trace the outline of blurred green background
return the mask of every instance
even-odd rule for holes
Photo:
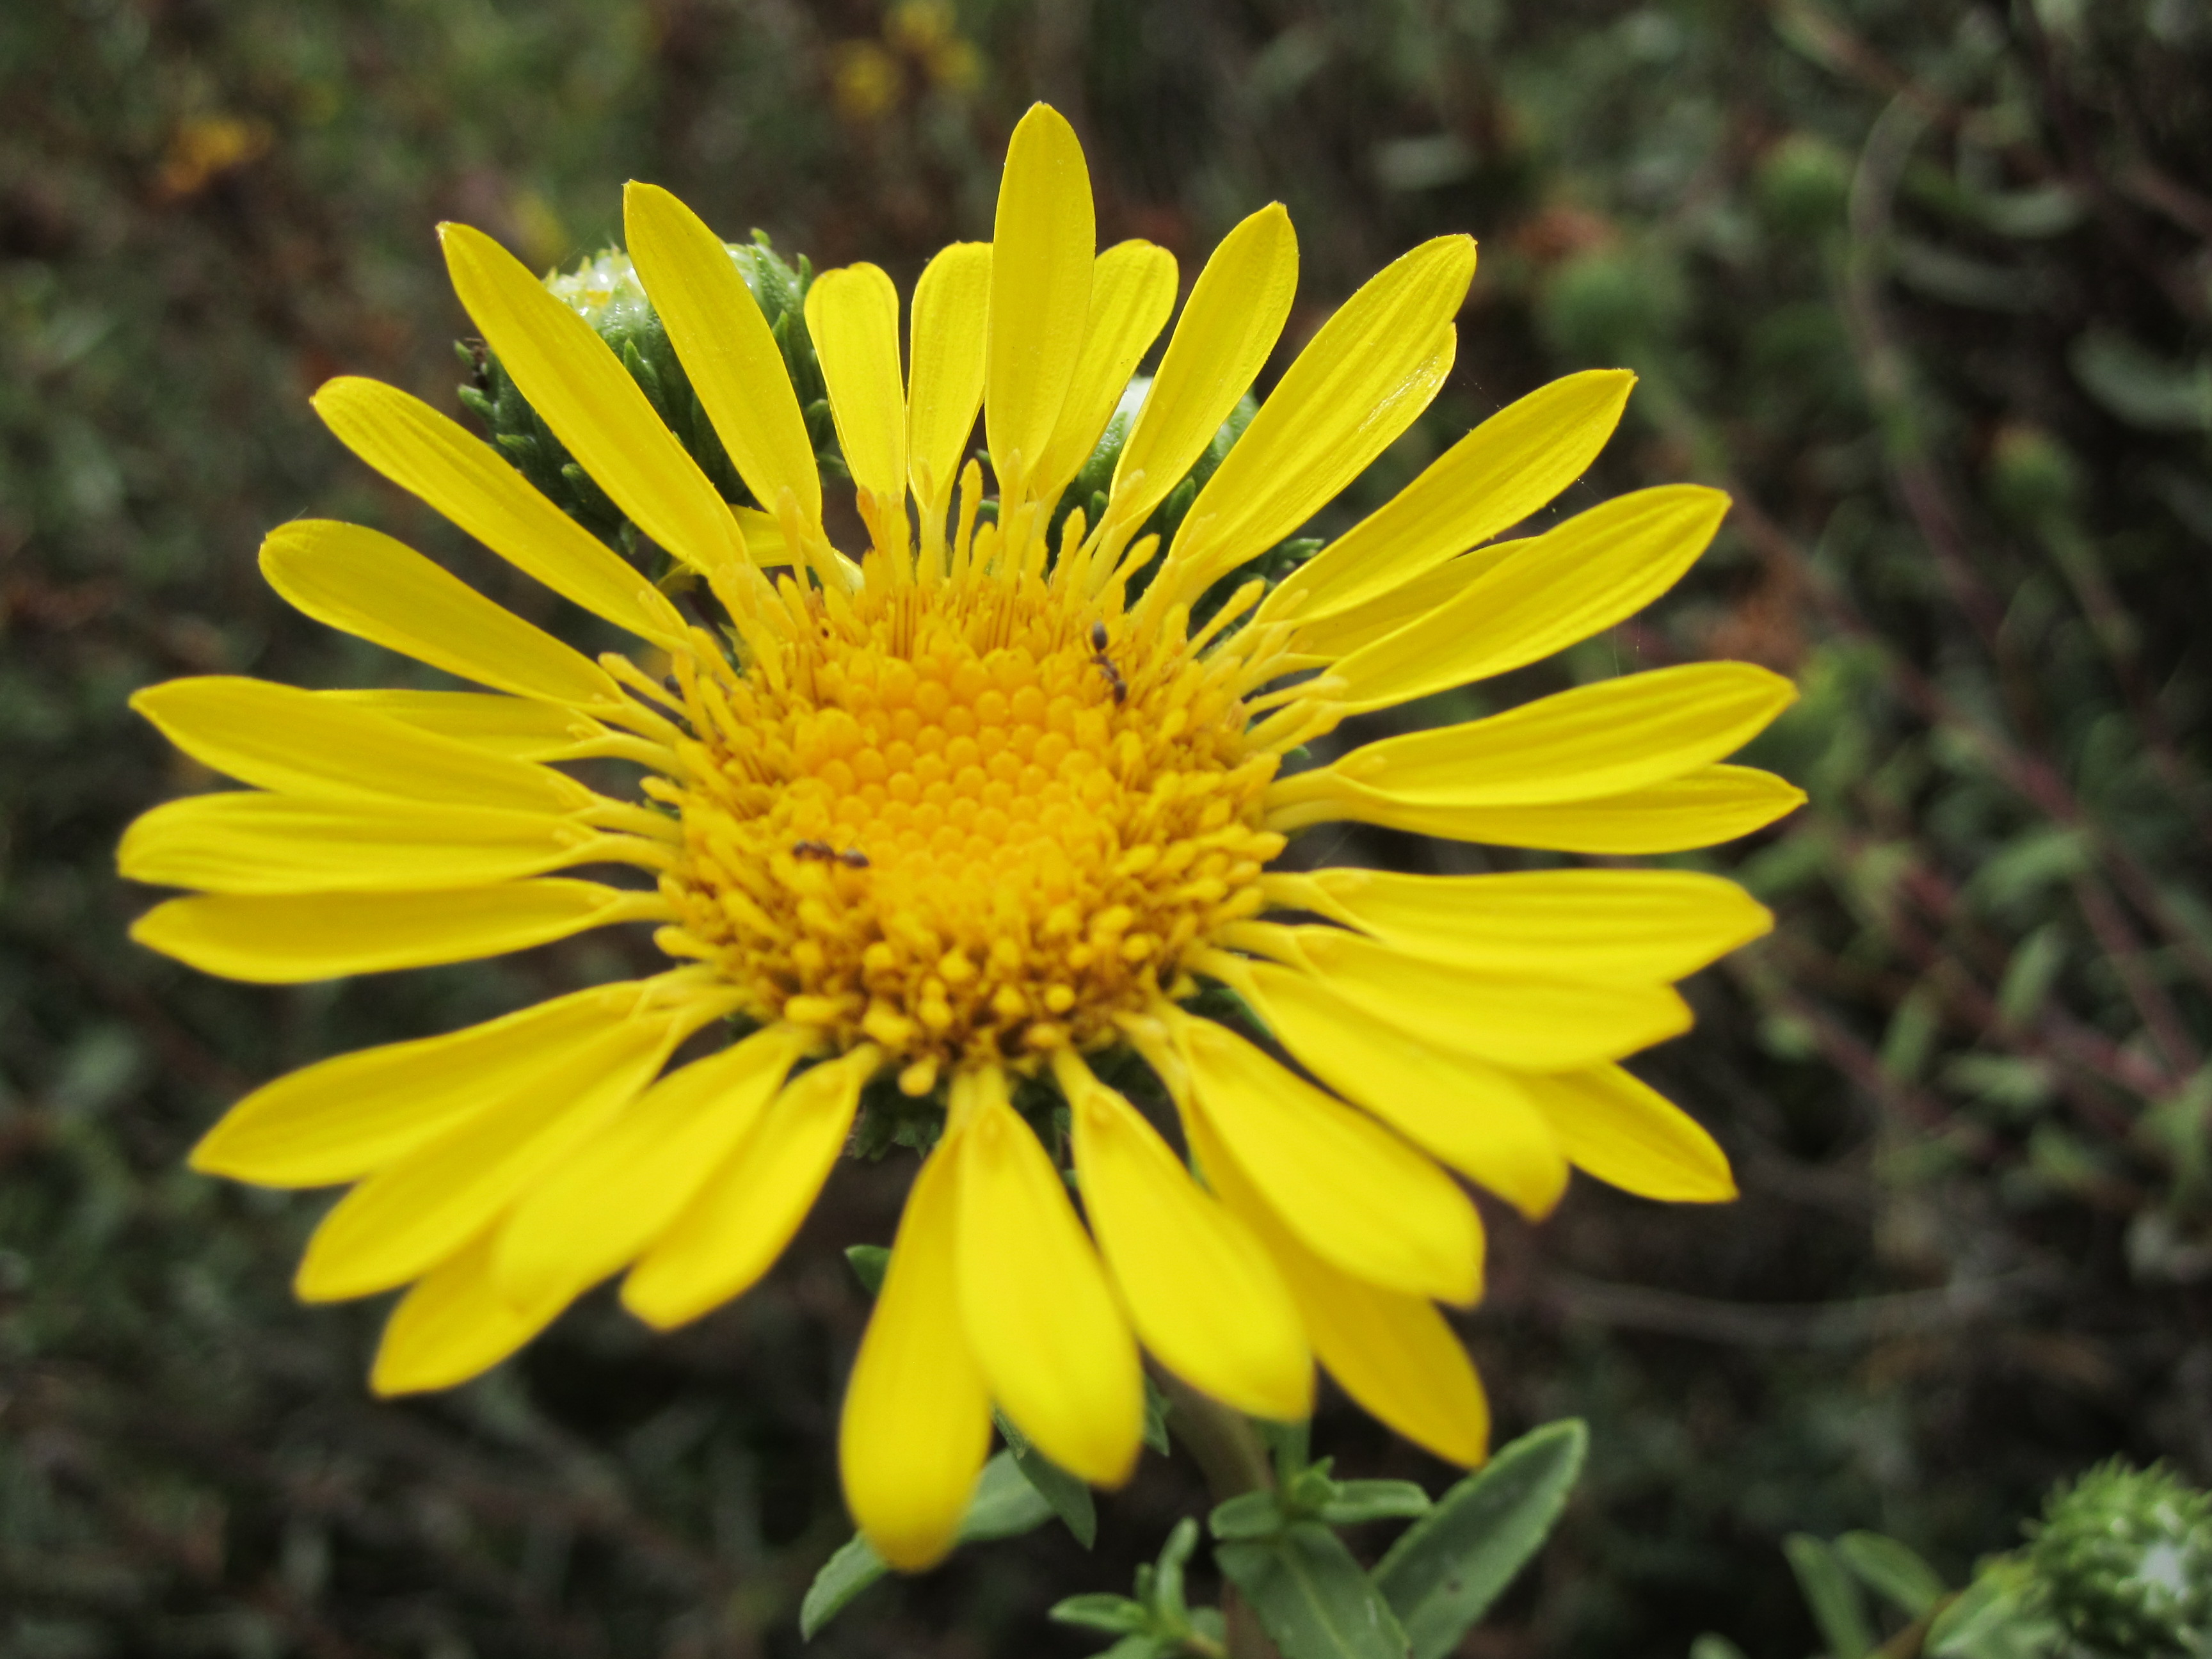
[[[1508,1432],[1570,1412],[1592,1421],[1592,1468],[1554,1545],[1467,1653],[1677,1654],[1710,1628],[1765,1659],[1813,1644],[1778,1539],[1870,1525],[1911,1541],[1955,1580],[2063,1472],[2117,1450],[2211,1478],[2212,759],[2204,725],[2212,592],[2212,9],[2203,0],[963,0],[957,6],[797,0],[59,0],[0,10],[0,1653],[27,1659],[130,1656],[792,1656],[798,1596],[846,1531],[831,1465],[835,1407],[865,1310],[836,1247],[888,1238],[906,1168],[848,1168],[769,1285],[668,1340],[592,1299],[508,1367],[450,1396],[380,1406],[362,1380],[380,1309],[294,1306],[289,1272],[323,1200],[218,1185],[179,1167],[194,1136],[250,1083],[339,1048],[447,1028],[628,967],[641,941],[586,942],[477,969],[279,991],[213,982],[131,947],[112,848],[132,813],[204,783],[125,708],[134,688],[179,672],[247,672],[313,685],[389,682],[406,669],[284,611],[254,571],[259,535],[296,514],[353,517],[406,536],[526,611],[540,597],[343,455],[304,400],[331,373],[377,374],[452,408],[458,332],[431,228],[464,218],[547,268],[604,245],[629,176],[669,185],[732,238],[757,225],[821,266],[868,257],[906,283],[939,243],[986,234],[1004,137],[1031,98],[1056,102],[1089,148],[1103,235],[1163,242],[1190,276],[1236,216],[1284,199],[1305,254],[1289,349],[1367,273],[1423,236],[1471,230],[1482,252],[1448,391],[1322,529],[1340,528],[1480,417],[1559,371],[1625,362],[1644,377],[1620,439],[1561,509],[1678,477],[1722,483],[1738,504],[1700,571],[1654,613],[1546,668],[1394,717],[1423,721],[1631,666],[1729,654],[1790,672],[1806,699],[1753,753],[1809,787],[1811,808],[1717,859],[1780,910],[1778,935],[1692,985],[1701,1025],[1647,1069],[1723,1139],[1742,1176],[1741,1203],[1692,1212],[1582,1184],[1540,1229],[1494,1208],[1492,1292],[1465,1325]],[[871,1595],[812,1644],[823,1654],[1014,1656],[1086,1651],[1042,1610],[1076,1590],[1118,1589],[1201,1490],[1182,1463],[1148,1458],[1087,1556],[1055,1528]],[[1335,1402],[1316,1431],[1350,1474],[1443,1474]],[[1330,839],[1330,856],[1469,870],[1481,854],[1378,833]]]

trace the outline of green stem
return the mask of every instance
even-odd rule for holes
[[[1267,1450],[1244,1416],[1196,1391],[1173,1376],[1163,1375],[1160,1384],[1173,1406],[1168,1419],[1170,1431],[1200,1466],[1216,1504],[1249,1492],[1272,1490],[1275,1481]],[[1226,1631],[1225,1659],[1280,1659],[1249,1605],[1233,1586],[1224,1582],[1220,1595]]]

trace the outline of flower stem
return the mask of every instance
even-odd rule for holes
[[[1161,1386],[1173,1405],[1168,1421],[1171,1431],[1198,1463],[1216,1504],[1247,1492],[1271,1489],[1275,1483],[1268,1453],[1248,1420],[1241,1414],[1194,1390],[1170,1375],[1162,1375]],[[1233,1585],[1224,1581],[1221,1591],[1222,1611],[1226,1628],[1225,1659],[1280,1659],[1249,1605]]]

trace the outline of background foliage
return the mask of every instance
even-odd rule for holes
[[[416,540],[525,611],[542,599],[340,455],[304,398],[335,371],[374,374],[452,405],[453,307],[429,234],[442,216],[484,225],[541,266],[577,259],[610,235],[626,176],[668,184],[731,236],[757,224],[821,265],[872,257],[905,283],[939,242],[985,233],[1003,136],[1034,95],[1066,110],[1090,146],[1104,236],[1146,235],[1196,263],[1236,216],[1279,196],[1302,231],[1301,337],[1368,271],[1425,234],[1473,229],[1483,256],[1450,387],[1355,495],[1376,500],[1475,419],[1558,371],[1625,362],[1644,377],[1620,440],[1572,501],[1685,475],[1725,483],[1738,506],[1699,574],[1655,615],[1486,696],[1695,655],[1741,655],[1795,674],[1807,698],[1758,754],[1813,790],[1811,810],[1725,860],[1783,911],[1779,936],[1693,988],[1702,1024],[1650,1068],[1730,1147],[1746,1197],[1715,1212],[1662,1211],[1583,1184],[1540,1230],[1496,1211],[1492,1294],[1466,1324],[1510,1432],[1571,1412],[1592,1424],[1590,1470],[1547,1558],[1468,1652],[1677,1653],[1710,1628],[1764,1656],[1814,1641],[1778,1547],[1786,1534],[1873,1527],[1911,1541],[1956,1581],[2058,1474],[2116,1450],[2212,1476],[2212,1256],[2205,1117],[2212,1101],[2212,902],[2203,617],[2211,612],[2212,11],[2203,0],[969,0],[952,8],[823,0],[58,0],[0,9],[0,1649],[12,1656],[793,1655],[804,1586],[846,1532],[831,1469],[833,1408],[865,1308],[834,1246],[889,1237],[904,1168],[851,1168],[766,1288],[666,1341],[590,1303],[513,1365],[452,1396],[386,1407],[362,1384],[379,1310],[295,1308],[285,1278],[322,1200],[220,1187],[179,1167],[193,1136],[250,1082],[337,1048],[445,1028],[626,967],[622,942],[554,948],[499,967],[274,992],[211,982],[131,948],[111,850],[127,817],[197,778],[125,709],[131,689],[177,672],[248,672],[321,686],[408,672],[283,611],[252,568],[259,534],[295,513],[356,517]],[[1085,1555],[1056,1528],[875,1591],[814,1644],[829,1655],[1081,1652],[1042,1610],[1079,1589],[1120,1589],[1200,1491],[1185,1467],[1151,1457]],[[1334,1406],[1316,1429],[1346,1474],[1443,1475]],[[1424,868],[1479,868],[1478,854],[1376,833],[1330,853]]]

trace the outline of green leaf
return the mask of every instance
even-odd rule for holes
[[[1233,1541],[1261,1539],[1273,1535],[1283,1528],[1285,1519],[1273,1491],[1246,1492],[1224,1501],[1212,1510],[1208,1518],[1209,1529],[1217,1540]]]
[[[1026,1534],[1052,1518],[1054,1511],[1023,1474],[1010,1452],[1002,1451],[986,1463],[957,1536],[961,1542],[988,1540]],[[816,1576],[799,1611],[801,1634],[808,1639],[890,1569],[863,1536],[856,1535],[836,1553]]]
[[[1064,1599],[1049,1609],[1048,1617],[1055,1622],[1126,1635],[1145,1630],[1150,1621],[1149,1611],[1139,1602],[1110,1593],[1088,1593]]]
[[[1864,1659],[1876,1644],[1858,1588],[1827,1543],[1809,1534],[1796,1533],[1784,1540],[1784,1548],[1815,1623],[1826,1643],[1829,1659]]]
[[[1915,1552],[1897,1540],[1869,1532],[1854,1530],[1835,1540],[1834,1550],[1861,1582],[1914,1620],[1928,1613],[1948,1592],[1942,1577]]]
[[[2066,1632],[2045,1609],[2040,1583],[2026,1563],[2011,1558],[1985,1564],[1972,1583],[1938,1613],[1929,1629],[1922,1650],[1932,1659],[2053,1659],[2071,1646]]]
[[[887,1248],[875,1245],[858,1244],[846,1248],[845,1254],[848,1263],[865,1291],[872,1297],[878,1294],[889,1262],[890,1252]]]
[[[1408,1659],[1408,1642],[1390,1607],[1335,1534],[1316,1522],[1299,1522],[1267,1540],[1224,1543],[1216,1547],[1215,1559],[1222,1572],[1243,1595],[1285,1659]]]
[[[1401,1537],[1376,1570],[1375,1583],[1405,1626],[1415,1659],[1441,1659],[1484,1613],[1541,1545],[1555,1522],[1579,1474],[1587,1449],[1587,1429],[1578,1419],[1567,1419],[1540,1427],[1500,1450],[1483,1469],[1457,1484]]]
[[[1334,1525],[1344,1526],[1376,1520],[1413,1518],[1426,1514],[1433,1505],[1425,1492],[1413,1482],[1388,1480],[1362,1480],[1337,1483],[1337,1492],[1319,1510],[1319,1519]]]
[[[1146,1445],[1158,1455],[1168,1455],[1171,1449],[1166,1424],[1170,1406],[1169,1400],[1148,1374],[1145,1378],[1145,1424],[1143,1437]]]
[[[1094,1546],[1097,1530],[1097,1515],[1092,1494],[1086,1483],[1047,1460],[999,1413],[994,1413],[1018,1469],[1038,1494],[1042,1497],[1082,1547],[1088,1551]]]
[[[1708,1632],[1700,1634],[1691,1643],[1687,1659],[1747,1659],[1741,1649],[1728,1638],[1717,1633]]]

